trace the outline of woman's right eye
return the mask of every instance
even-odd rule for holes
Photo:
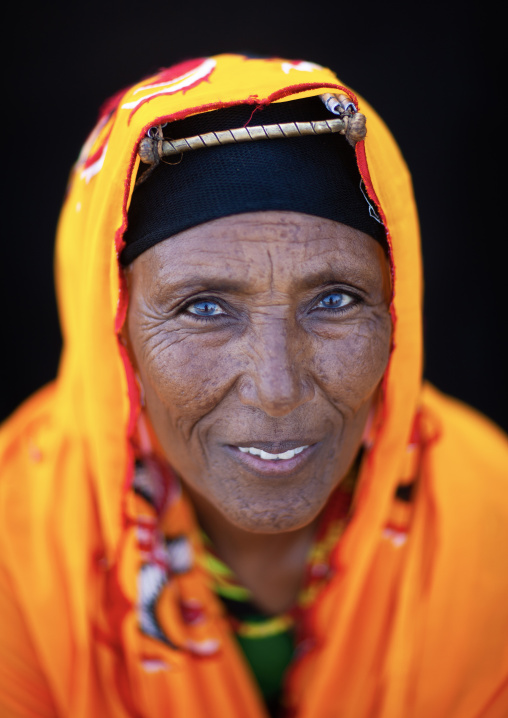
[[[216,301],[205,299],[188,304],[185,311],[198,317],[202,317],[207,318],[225,314],[224,310],[222,308]]]

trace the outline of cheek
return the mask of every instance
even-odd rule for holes
[[[148,408],[151,414],[155,414],[159,421],[164,420],[188,437],[195,424],[217,406],[235,380],[238,370],[236,357],[224,348],[208,347],[191,336],[175,340],[170,335],[168,340],[152,352],[145,352],[145,360],[141,362],[139,369],[145,390]]]
[[[370,398],[382,378],[388,362],[390,348],[391,322],[387,313],[355,324],[339,339],[321,341],[316,348],[315,357],[315,376],[330,400],[343,411],[355,413]]]

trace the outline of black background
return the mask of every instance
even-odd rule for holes
[[[12,3],[4,18],[3,181],[7,225],[2,232],[1,300],[2,315],[0,419],[8,414],[20,401],[55,375],[60,345],[52,273],[54,231],[69,169],[94,122],[99,105],[115,91],[162,67],[188,58],[229,51],[271,55],[317,62],[333,68],[341,79],[368,99],[390,126],[412,171],[422,224],[426,285],[425,321],[427,377],[443,390],[479,408],[507,429],[507,280],[505,195],[500,153],[505,133],[501,104],[506,41],[502,35],[502,20],[480,3],[406,4],[277,3],[248,1],[235,3],[89,2],[28,5]]]

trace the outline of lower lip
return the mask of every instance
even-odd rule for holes
[[[292,474],[299,469],[306,463],[317,448],[317,443],[309,446],[291,459],[265,460],[257,456],[242,452],[236,446],[227,446],[225,447],[232,456],[237,461],[250,471],[265,476],[284,476]]]

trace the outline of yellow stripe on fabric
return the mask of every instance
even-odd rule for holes
[[[214,591],[221,596],[239,601],[248,601],[251,597],[250,591],[242,586],[236,583],[236,578],[233,571],[209,550],[212,545],[208,537],[202,531],[202,538],[205,551],[198,561],[211,577],[213,582]]]
[[[237,635],[246,638],[262,638],[286,632],[294,625],[293,619],[287,615],[283,615],[264,620],[261,622],[250,622],[246,621],[242,623],[236,631]]]
[[[226,598],[230,598],[239,601],[247,601],[251,599],[251,594],[249,590],[239,586],[230,585],[226,584],[220,585],[217,582],[214,587],[216,593]]]
[[[333,547],[346,526],[346,521],[342,518],[332,523],[326,535],[321,541],[316,543],[311,547],[308,558],[308,563],[312,564],[321,562],[326,563]]]
[[[231,569],[227,566],[219,559],[211,554],[206,553],[203,561],[204,565],[211,574],[215,577],[224,577],[233,578],[234,574]]]

